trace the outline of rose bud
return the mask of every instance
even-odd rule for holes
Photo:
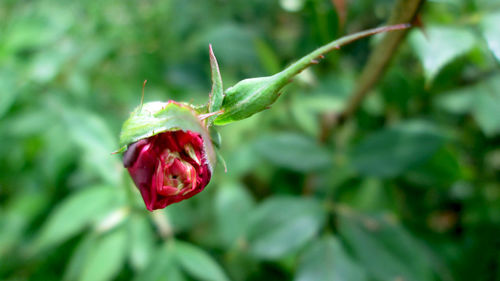
[[[173,102],[153,102],[142,104],[133,112],[128,120],[124,123],[120,137],[121,148],[118,152],[125,152],[123,161],[137,187],[140,191],[148,210],[159,209],[191,197],[203,190],[210,180],[215,162],[215,153],[208,129],[211,125],[222,125],[244,119],[268,108],[277,100],[283,87],[303,70],[316,63],[327,53],[355,40],[378,33],[409,28],[410,24],[398,24],[368,30],[346,36],[320,47],[296,61],[282,71],[270,76],[245,79],[224,91],[219,67],[211,46],[209,50],[212,79],[212,90],[207,104],[199,108],[201,115],[190,105]]]
[[[120,141],[125,151],[123,159],[124,166],[128,169],[130,175],[140,192],[148,210],[152,211],[189,198],[202,191],[210,180],[215,162],[215,152],[205,124],[191,106],[170,101],[165,103],[161,102],[151,102],[138,107],[123,125]]]

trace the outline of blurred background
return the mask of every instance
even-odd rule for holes
[[[361,40],[332,53],[289,85],[271,110],[220,128],[222,138],[221,153],[226,160],[228,172],[220,164],[206,190],[193,198],[150,214],[121,163],[121,156],[109,154],[116,149],[121,125],[133,108],[139,104],[143,79],[147,79],[145,101],[174,99],[199,104],[206,103],[211,86],[208,46],[211,42],[220,65],[225,88],[244,78],[271,75],[315,48],[346,34],[382,25],[389,19],[395,1],[287,0],[215,0],[67,1],[45,0],[32,1],[4,0],[0,1],[0,280],[311,280],[421,281],[430,280],[500,280],[500,4],[497,0],[427,1],[420,12],[423,29],[412,29],[393,55],[392,63],[356,113],[325,136],[325,118],[343,110],[379,37]]]

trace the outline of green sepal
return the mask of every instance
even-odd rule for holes
[[[215,167],[216,158],[215,153],[210,135],[202,120],[200,121],[195,111],[191,106],[170,101],[171,102],[150,102],[136,108],[131,114],[129,118],[124,122],[120,136],[120,149],[116,152],[122,152],[126,150],[128,145],[137,141],[143,139],[168,131],[182,130],[185,131],[192,131],[200,134],[203,138],[205,153],[211,168]]]
[[[227,174],[227,170],[228,171],[226,162],[219,150],[216,150],[216,154],[217,160],[224,168],[224,170]]]
[[[221,136],[217,129],[214,128],[216,127],[211,126],[213,127],[209,127],[209,133],[212,140],[212,142],[217,149],[220,149],[221,147]]]
[[[217,60],[213,52],[212,46],[209,44],[209,53],[211,70],[212,82],[212,87],[211,92],[209,96],[208,107],[208,113],[215,112],[220,110],[223,102],[224,97],[224,93],[222,80]],[[213,122],[216,116],[208,117],[207,123],[209,127]]]
[[[190,105],[195,112],[199,115],[208,113],[208,105],[206,104],[202,104],[200,105]]]

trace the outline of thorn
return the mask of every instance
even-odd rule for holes
[[[271,109],[271,106],[266,106],[265,109],[268,110],[266,109]]]
[[[426,31],[425,26],[422,20],[421,14],[420,13],[416,15],[411,24],[412,25],[420,29],[426,39],[429,40],[429,37],[427,32]]]
[[[340,49],[340,46],[338,45],[333,47],[335,48],[333,49],[338,49],[336,50]]]
[[[343,28],[345,24],[347,13],[347,8],[346,1],[344,0],[331,0],[332,3],[335,8],[338,17],[339,25],[339,30],[340,32]]]
[[[313,60],[315,59],[311,60],[311,62],[309,63],[314,64],[318,64],[319,63],[318,60]]]
[[[320,55],[319,58],[320,59],[324,59],[326,57],[324,55]]]
[[[419,14],[417,14],[413,20],[412,19],[411,25],[421,28],[423,27],[423,24],[420,12]]]

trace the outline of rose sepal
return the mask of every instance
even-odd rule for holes
[[[129,145],[138,141],[144,139],[157,135],[164,132],[179,130],[196,132],[202,136],[206,159],[209,165],[211,171],[213,171],[216,161],[216,157],[213,145],[211,140],[210,135],[204,122],[198,118],[198,114],[191,105],[170,101],[167,102],[149,102],[137,107],[131,114],[129,118],[124,122],[120,136],[120,148],[117,152],[124,152]]]

